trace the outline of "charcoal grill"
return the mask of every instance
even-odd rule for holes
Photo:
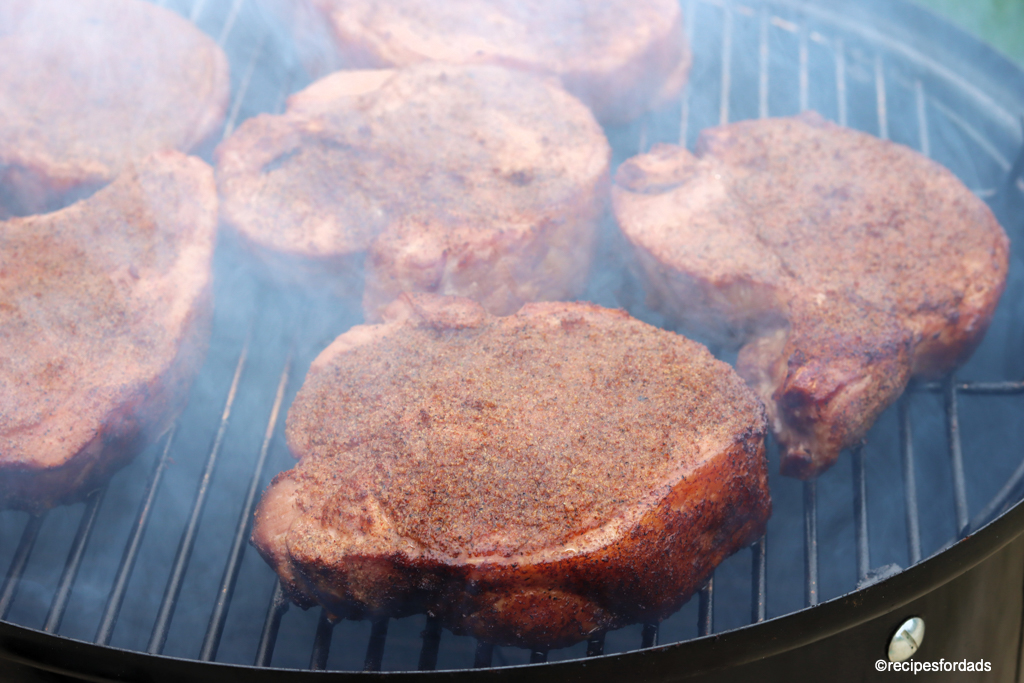
[[[1017,249],[1024,241],[1024,159],[1020,115],[1024,110],[1024,74],[994,51],[916,7],[897,0],[867,0],[840,7],[822,0],[683,0],[695,66],[686,94],[676,106],[609,133],[617,163],[661,140],[693,143],[700,129],[729,121],[816,109],[829,119],[910,145],[945,164],[993,206],[1010,235],[1013,250],[1008,288],[985,342],[968,365],[944,381],[914,384],[859,445],[816,483],[779,478],[777,450],[769,443],[775,510],[766,536],[726,561],[690,604],[661,624],[637,625],[553,652],[498,648],[444,631],[432,617],[332,624],[321,611],[290,608],[274,576],[247,543],[253,507],[272,474],[290,466],[282,440],[282,417],[313,356],[341,331],[361,320],[358,310],[272,286],[250,276],[234,244],[223,243],[217,257],[217,309],[212,350],[183,417],[159,442],[84,503],[39,514],[0,512],[0,562],[9,566],[0,593],[0,670],[3,680],[308,681],[312,669],[338,681],[381,670],[378,677],[432,680],[707,680],[871,678],[896,626],[912,614],[924,616],[929,628],[920,658],[988,660],[1000,680],[1019,680],[1024,596],[1024,466],[1018,446],[1024,439],[1024,272]],[[286,34],[250,0],[173,2],[168,3],[220,41],[233,63],[233,94],[225,135],[248,116],[281,110],[286,95],[308,83]],[[609,265],[595,273],[588,297],[660,324],[617,259],[622,246],[609,234],[601,247]]]

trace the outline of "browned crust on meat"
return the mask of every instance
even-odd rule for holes
[[[81,499],[167,428],[184,405],[190,385],[206,354],[212,312],[211,261],[216,231],[216,196],[212,170],[200,160],[174,152],[160,152],[138,163],[93,197],[51,214],[0,222],[0,342],[8,351],[0,361],[0,506],[36,510]]]
[[[555,84],[494,66],[462,67],[430,64],[399,71],[338,72],[291,97],[286,115],[251,118],[217,149],[216,159],[224,222],[282,279],[320,290],[351,291],[358,286],[358,267],[367,255],[364,307],[368,321],[379,321],[382,309],[402,291],[425,291],[474,297],[495,314],[512,313],[526,301],[571,298],[582,292],[592,254],[596,226],[607,210],[609,147],[599,126],[582,104]]]
[[[777,437],[785,447],[781,468],[783,474],[805,479],[813,477],[832,462],[822,462],[822,456],[830,453],[833,461],[842,449],[859,442],[876,419],[902,392],[911,374],[912,334],[891,317],[865,306],[860,308],[801,310],[795,306],[790,313],[790,326],[756,336],[740,350],[736,368],[765,402]]]
[[[174,12],[140,0],[6,0],[0,10],[0,111],[5,112],[0,127],[0,214],[24,215],[52,210],[87,195],[115,178],[130,162],[167,147],[185,151],[207,148],[221,131],[230,93],[227,59],[215,42]]]
[[[980,342],[1003,290],[1008,266],[1008,239],[987,206],[945,168],[903,146],[831,124],[812,112],[796,118],[741,122],[703,132],[695,156],[676,146],[660,146],[623,164],[617,175],[612,199],[621,228],[635,248],[656,305],[701,334],[742,345],[737,368],[765,401],[775,432],[784,446],[782,472],[802,478],[814,477],[833,463],[842,449],[860,441],[878,415],[899,396],[911,376],[935,378],[964,362]]]
[[[463,64],[490,63],[558,77],[567,89],[589,106],[603,124],[622,124],[678,96],[686,82],[691,64],[691,55],[683,27],[681,7],[675,0],[614,0],[597,4],[573,0],[511,2],[507,0],[457,0],[441,3],[424,0],[393,0],[383,3],[360,0],[263,0],[282,14],[294,33],[300,54],[310,73],[316,78],[341,68],[403,67],[429,61]]]
[[[683,604],[722,559],[762,534],[770,510],[763,439],[766,428],[763,408],[735,374],[696,343],[592,304],[530,303],[514,316],[494,318],[470,300],[405,294],[389,308],[384,325],[357,327],[337,339],[314,363],[288,417],[288,444],[300,465],[277,476],[257,509],[252,541],[299,604],[322,604],[336,617],[398,616],[427,611],[452,630],[501,644],[558,647],[631,622],[662,619]]]

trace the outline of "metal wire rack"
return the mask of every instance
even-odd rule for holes
[[[874,29],[837,18],[816,6],[793,1],[743,3],[709,0],[683,0],[686,23],[697,66],[686,95],[676,109],[652,115],[626,130],[610,131],[619,161],[661,139],[692,143],[700,128],[743,118],[791,114],[814,107],[832,119],[888,138],[895,133],[927,156],[938,150],[934,131],[952,127],[972,151],[966,173],[956,168],[986,198],[1024,190],[1019,180],[1024,156],[1010,161],[1006,137],[1019,148],[1004,110],[955,74]],[[191,503],[178,508],[181,529],[176,551],[168,558],[164,588],[144,650],[152,654],[164,653],[197,549],[221,569],[215,592],[201,601],[210,611],[196,659],[216,662],[243,571],[253,510],[275,462],[283,411],[310,353],[294,340],[306,330],[301,322],[253,313],[243,339],[229,333],[219,340],[221,362],[233,363],[214,431],[198,472]],[[988,503],[971,518],[968,502],[960,419],[961,397],[1024,395],[1024,381],[965,382],[951,376],[944,381],[914,384],[895,408],[902,479],[907,561],[913,566],[923,555],[912,404],[927,396],[941,397],[949,466],[956,541],[977,530],[1019,500],[1024,492],[1024,462],[1019,463]],[[197,0],[181,7],[168,3],[218,39],[232,57],[234,94],[224,132],[225,137],[244,119],[262,111],[279,112],[287,95],[305,78],[272,26],[244,0],[221,4]],[[96,644],[111,645],[154,514],[182,433],[197,427],[187,416],[154,447],[151,469],[133,515],[124,509],[118,514],[131,520],[92,638]],[[213,550],[199,541],[209,501],[219,495],[216,480],[240,397],[247,389],[269,397],[265,428],[255,456],[241,454],[248,482],[231,518],[237,520]],[[59,635],[109,491],[105,488],[94,492],[84,505],[40,629]],[[867,447],[852,448],[852,519],[856,565],[854,590],[886,577],[900,568],[872,564],[868,498]],[[23,523],[11,520],[22,513],[5,512],[4,543],[21,532],[0,591],[0,620],[9,620],[18,594],[32,580],[25,574],[48,516],[66,511],[29,516]],[[819,505],[823,504],[817,481],[802,484],[803,608],[820,603]],[[265,566],[258,582],[248,576],[245,601],[257,600],[253,584],[273,586],[251,662],[258,667],[271,666],[289,603]],[[768,537],[750,546],[749,623],[768,619]],[[417,669],[435,670],[445,635],[437,620],[429,616],[411,647],[418,648]],[[321,610],[312,638],[308,669],[327,669],[336,627]],[[370,624],[361,665],[364,671],[381,671],[391,622],[385,619]],[[716,586],[714,577],[698,592],[695,637],[715,634]],[[507,663],[509,659],[490,643],[478,642],[460,666],[478,668]],[[616,649],[648,648],[659,644],[659,624],[644,624]],[[990,128],[978,125],[940,94],[955,89],[959,101],[982,110]],[[301,331],[284,343],[261,341],[261,330],[274,324]],[[592,657],[606,653],[606,634],[598,634],[572,655]],[[547,661],[551,652],[536,650],[523,654],[532,664]],[[274,297],[258,284],[255,298],[265,303]],[[892,82],[898,81],[899,114],[894,114]],[[307,303],[305,322],[320,309]],[[277,349],[253,360],[262,347]]]

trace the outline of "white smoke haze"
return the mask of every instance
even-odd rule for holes
[[[117,176],[129,164],[163,148],[203,152],[219,136],[228,101],[228,62],[212,40],[173,12],[133,0],[84,1],[51,0],[9,0],[0,11],[0,80],[6,85],[0,93],[0,109],[5,115],[0,137],[0,212],[24,215],[51,211],[88,195]]]
[[[686,0],[682,5],[695,58],[685,101],[680,98],[629,125],[605,128],[614,151],[613,166],[658,142],[685,142],[691,149],[700,129],[759,115],[788,116],[810,107],[830,119],[908,145],[947,165],[972,189],[987,197],[998,187],[1022,140],[1004,105],[977,98],[970,76],[946,78],[950,65],[878,46],[889,24],[865,25],[865,17],[877,16],[879,3],[854,3],[840,11],[824,3],[801,4]],[[361,303],[280,287],[253,273],[250,255],[223,239],[216,257],[214,340],[172,444],[170,457],[111,645],[144,652],[200,477],[216,435],[238,359],[248,338],[248,354],[164,653],[197,658],[285,362],[292,356],[290,379],[259,490],[292,462],[282,439],[285,413],[313,357],[337,335],[362,321]],[[281,111],[286,96],[311,82],[299,52],[317,43],[296,47],[286,24],[260,3],[169,1],[168,6],[223,43],[231,60],[231,99],[224,128],[229,132],[256,113]],[[161,441],[116,475],[106,495],[59,634],[92,642]],[[1024,437],[1024,397],[961,396],[960,403],[968,502],[972,515],[982,509],[1016,467]],[[896,406],[879,418],[865,445],[872,567],[909,566]],[[929,557],[955,536],[955,518],[941,394],[915,393],[911,400],[923,557]],[[772,446],[770,468],[774,507],[768,533],[768,617],[783,615],[804,606],[802,482],[778,476],[777,450]],[[820,596],[822,602],[855,589],[857,579],[853,524],[853,475],[849,453],[818,480]],[[957,376],[967,381],[1024,378],[1024,272],[1020,264],[1021,220],[1012,225],[1001,216],[1011,239],[1012,257],[1008,287],[984,343]],[[48,514],[7,621],[41,629],[84,506],[57,507]],[[248,546],[216,660],[251,665],[276,576]],[[630,273],[630,256],[610,219],[605,225],[584,298],[608,306],[623,307],[645,322],[671,327],[664,317],[646,306],[642,282]],[[744,550],[723,563],[715,574],[715,630],[720,631],[750,623],[750,554]],[[292,607],[284,615],[272,665],[307,668],[319,611]],[[424,617],[391,622],[384,669],[416,669]],[[343,622],[336,627],[328,668],[361,670],[370,627],[367,622]],[[0,572],[9,565],[28,516],[23,512],[0,511]],[[443,633],[438,668],[463,668],[472,665],[474,641]],[[661,643],[696,637],[696,598],[661,626]],[[638,625],[608,635],[606,652],[626,651],[640,646]],[[495,651],[495,664],[526,663],[529,652],[504,647]],[[583,644],[551,654],[552,660],[583,656]],[[0,50],[4,39],[4,5],[0,7]],[[728,73],[728,91],[723,95],[723,72]],[[732,361],[729,349],[712,349]],[[929,59],[938,48],[923,45]]]

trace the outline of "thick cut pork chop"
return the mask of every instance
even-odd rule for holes
[[[773,428],[785,448],[781,470],[792,476],[811,478],[832,465],[841,450],[859,441],[882,410],[899,396],[911,376],[937,378],[963,362],[980,342],[1003,290],[1008,266],[1008,240],[987,206],[943,167],[906,147],[831,124],[812,112],[795,118],[742,122],[704,131],[695,156],[680,147],[663,145],[622,165],[612,194],[619,224],[635,249],[657,306],[702,334],[742,344],[737,368],[766,403]]]
[[[428,64],[397,71],[337,72],[290,98],[286,114],[251,118],[216,150],[223,219],[275,272],[312,288],[345,291],[364,256],[366,271],[364,306],[368,320],[379,320],[382,309],[403,291],[425,291],[474,297],[494,314],[514,313],[526,301],[569,299],[581,293],[590,263],[597,222],[606,214],[610,150],[602,131],[585,106],[554,83],[492,65],[464,67]]]
[[[140,0],[2,0],[0,8],[0,214],[26,215],[59,208],[111,181],[129,163],[165,147],[191,151],[220,131],[229,96],[228,62],[222,51],[211,39],[174,12]]]
[[[699,344],[640,322],[622,312],[576,303],[531,303],[509,317],[491,317],[477,303],[462,298],[405,294],[388,308],[383,325],[356,327],[341,336],[315,360],[287,418],[287,441],[300,464],[276,477],[257,510],[252,541],[300,605],[322,604],[334,617],[396,616],[427,611],[452,630],[495,643],[536,647],[569,645],[592,633],[639,621],[658,621],[677,609],[727,556],[762,535],[770,509],[763,440],[766,428],[763,408],[739,377]]]
[[[558,77],[567,89],[586,103],[603,123],[623,123],[677,96],[685,84],[692,61],[677,0],[608,0],[598,3],[581,0],[386,0],[262,0],[277,7],[292,26],[300,54],[314,78],[341,68],[403,67],[428,61],[462,64],[490,63]]]
[[[211,313],[211,260],[217,223],[217,203],[212,170],[200,160],[175,152],[160,152],[132,165],[114,182],[91,197],[52,214],[0,221],[0,506],[36,510],[82,498],[168,426],[181,408],[207,348]]]

